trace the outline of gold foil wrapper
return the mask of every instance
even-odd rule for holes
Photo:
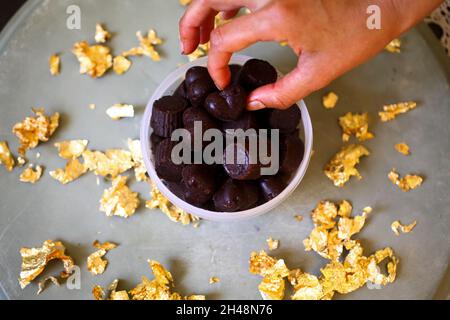
[[[123,56],[116,56],[113,61],[113,69],[116,74],[121,75],[127,72],[130,68],[132,64],[132,63],[130,60]]]
[[[87,74],[93,78],[99,78],[103,76],[113,65],[113,59],[109,48],[103,45],[95,45],[91,46],[85,41],[75,43],[72,52],[77,58],[80,64],[80,74]]]
[[[221,279],[217,277],[211,277],[209,280],[209,284],[213,284],[218,283],[222,280]]]
[[[339,98],[337,94],[333,92],[329,92],[329,93],[325,95],[322,99],[322,103],[325,109],[331,109],[335,108],[338,102]]]
[[[94,151],[86,150],[83,154],[84,163],[88,170],[93,171],[96,175],[104,177],[108,176],[114,179],[119,175],[132,168],[134,165],[132,158],[132,155],[129,151],[117,149],[111,149],[103,153],[99,151]]]
[[[325,167],[324,170],[325,174],[329,179],[333,181],[334,185],[338,187],[343,187],[349,180],[353,176],[357,177],[358,179],[362,178],[359,172],[355,167],[359,162],[361,157],[370,155],[369,150],[365,147],[361,145],[356,145],[352,144],[344,147],[335,155]]]
[[[128,139],[128,147],[131,153],[132,158],[134,165],[135,177],[137,181],[141,182],[146,181],[148,180],[147,175],[147,170],[145,166],[141,147],[141,143],[140,140],[134,140]]]
[[[399,115],[407,112],[417,107],[417,103],[412,101],[410,102],[406,102],[389,105],[384,106],[382,112],[379,112],[379,116],[382,122],[387,122],[393,120]]]
[[[400,153],[407,156],[410,155],[410,148],[406,143],[402,142],[395,145],[395,149]]]
[[[339,118],[339,123],[343,131],[342,138],[344,142],[349,142],[350,136],[355,135],[356,138],[361,142],[374,138],[373,134],[369,132],[368,113],[358,114],[354,114],[350,112],[345,115]]]
[[[423,180],[423,178],[417,175],[412,175],[408,174],[402,178],[400,176],[396,171],[394,168],[388,175],[389,180],[395,185],[399,187],[402,191],[407,192],[414,189],[418,188],[422,184]]]
[[[51,75],[55,76],[60,74],[60,67],[61,59],[59,55],[54,54],[50,56],[49,62],[49,66]]]
[[[53,145],[58,149],[59,155],[60,157],[68,160],[77,158],[81,156],[86,149],[86,148],[88,144],[88,140],[74,140],[70,141],[64,141],[56,143]]]
[[[47,283],[51,283],[56,286],[59,287],[60,285],[58,278],[51,276],[49,277],[48,277],[38,283],[38,288],[37,295],[39,295],[46,289],[47,285]]]
[[[401,48],[402,42],[400,39],[396,38],[397,39],[393,39],[385,48],[385,50],[391,53],[401,53]]]
[[[269,250],[272,251],[278,249],[279,245],[280,245],[280,241],[279,240],[275,240],[271,237],[266,240]]]
[[[119,176],[112,181],[112,187],[104,191],[103,195],[100,201],[100,211],[105,212],[108,217],[114,216],[118,216],[123,218],[127,218],[133,215],[138,207],[140,203],[138,196],[138,194],[131,191],[126,184],[127,182],[127,177],[123,176]]]
[[[0,164],[3,164],[6,168],[10,172],[14,169],[15,161],[12,155],[8,146],[7,142],[3,141],[0,141]]]
[[[31,166],[26,169],[21,173],[20,177],[20,181],[26,183],[34,184],[39,181],[42,176],[43,168],[39,165],[34,168]]]
[[[117,246],[116,244],[109,242],[101,243],[96,240],[92,245],[99,250],[90,255],[87,259],[87,268],[92,274],[97,275],[103,274],[106,269],[109,260],[103,259],[107,252],[116,248]]]
[[[402,225],[400,221],[395,221],[391,224],[391,228],[394,233],[398,236],[400,235],[400,231],[402,233],[410,233],[416,227],[417,223],[417,221],[413,221],[411,224],[407,225]]]
[[[150,58],[154,61],[160,61],[161,59],[160,55],[155,47],[160,45],[164,42],[157,35],[156,31],[151,28],[145,36],[139,30],[136,34],[141,46],[132,48],[129,50],[122,53],[122,57],[136,56],[140,56],[144,55]]]
[[[57,169],[49,173],[51,177],[59,182],[64,185],[74,181],[83,175],[87,172],[87,167],[83,164],[77,159],[72,159],[67,162],[65,169]]]
[[[95,41],[100,44],[106,43],[111,37],[111,34],[100,24],[96,24]]]

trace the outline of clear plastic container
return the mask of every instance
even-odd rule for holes
[[[155,91],[146,108],[142,121],[140,133],[141,142],[144,161],[150,177],[164,196],[168,198],[173,204],[181,208],[187,212],[207,220],[218,221],[236,221],[250,218],[261,215],[275,209],[289,197],[299,185],[305,174],[309,164],[312,152],[313,140],[313,133],[311,120],[306,106],[303,100],[298,103],[300,109],[302,114],[302,124],[301,137],[305,144],[305,154],[301,164],[292,178],[286,189],[277,197],[272,200],[252,209],[233,213],[223,212],[216,212],[203,209],[194,206],[180,199],[169,190],[157,175],[155,170],[153,152],[151,148],[150,137],[152,130],[150,123],[152,112],[152,108],[155,101],[166,95],[171,95],[182,82],[188,69],[194,66],[207,66],[207,56],[193,62],[185,64],[177,69],[168,76],[164,80]],[[252,57],[241,55],[234,55],[231,60],[230,64],[235,64],[242,65]]]

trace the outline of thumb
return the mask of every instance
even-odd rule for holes
[[[275,83],[264,86],[257,89],[251,93],[248,99],[248,110],[257,110],[267,108],[284,109],[288,108],[313,92],[326,86],[331,80],[327,73],[326,63],[322,63],[318,57],[310,57],[305,53],[301,54],[297,66],[291,72],[280,79]]]

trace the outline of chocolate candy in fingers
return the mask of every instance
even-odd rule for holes
[[[205,108],[209,114],[213,116],[213,117],[222,121],[233,121],[238,120],[246,108],[247,96],[246,92],[242,87],[238,86],[229,86],[224,90],[220,92],[216,92],[212,93],[206,98],[205,103]]]
[[[251,112],[245,111],[244,112],[236,121],[223,122],[222,127],[223,131],[226,132],[226,130],[236,130],[240,129],[244,131],[251,129],[255,129],[255,130],[259,128],[257,117],[255,112]]]
[[[240,73],[242,69],[242,66],[234,64],[232,65],[229,66],[229,67],[231,74],[231,85],[238,85],[239,83],[239,79]]]
[[[193,107],[203,107],[206,99],[209,94],[217,90],[215,84],[210,79],[202,78],[195,81],[187,87],[187,94],[191,103]]]
[[[265,200],[266,201],[270,201],[275,198],[280,194],[281,194],[286,187],[287,186],[284,181],[280,176],[276,175],[277,176],[268,176],[262,177],[259,181],[259,186],[262,194]]]
[[[188,105],[186,100],[180,97],[172,96],[165,96],[155,102],[153,106],[151,121],[151,126],[155,134],[161,137],[170,137],[173,131],[183,126],[182,120],[183,114]]]
[[[172,151],[174,147],[178,144],[178,142],[174,142],[169,138],[168,138],[158,143],[160,144],[156,147],[155,156],[155,169],[159,177],[168,181],[175,182],[181,181],[182,174],[183,164],[175,164],[172,159]]]
[[[258,190],[256,186],[252,183],[232,180],[233,179],[229,179],[220,187],[218,191],[214,194],[213,199],[214,206],[217,211],[224,212],[235,212],[249,209],[257,205],[259,197]]]
[[[300,123],[301,119],[301,112],[298,106],[296,104],[285,110],[280,110],[276,109],[270,110],[269,115],[269,124],[272,129],[279,129],[281,134],[288,134],[294,132],[298,127]]]
[[[215,173],[214,168],[204,165],[188,165],[183,168],[182,175],[182,181],[184,185],[185,189],[184,200],[194,205],[199,206],[204,204],[211,199],[214,194],[216,190]]]
[[[277,81],[278,75],[276,69],[272,65],[265,61],[256,59],[252,59],[247,61],[240,72],[239,79],[239,84],[245,88],[249,92],[254,90],[265,85],[274,83]]]
[[[281,137],[280,144],[281,159],[280,164],[280,172],[288,176],[292,174],[297,170],[301,163],[303,159],[304,155],[304,149],[305,149],[303,141],[298,137],[298,130],[292,134]]]
[[[207,79],[211,81],[212,81],[207,68],[199,66],[195,66],[191,68],[186,72],[185,81],[186,88],[188,88],[191,84],[197,80],[202,79]]]

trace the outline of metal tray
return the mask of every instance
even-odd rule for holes
[[[450,164],[449,157],[450,115],[449,64],[430,32],[422,25],[404,36],[403,54],[383,53],[306,99],[315,128],[315,156],[303,182],[290,199],[273,212],[249,221],[233,224],[205,222],[197,229],[172,223],[162,213],[141,208],[130,220],[107,218],[98,209],[98,202],[108,183],[103,181],[97,187],[95,175],[89,174],[65,187],[49,178],[48,172],[64,165],[52,145],[56,141],[66,139],[88,139],[93,149],[125,148],[127,138],[138,138],[141,111],[159,82],[186,59],[179,54],[177,24],[183,10],[178,1],[120,0],[36,0],[27,2],[0,36],[0,140],[8,140],[13,151],[17,149],[17,142],[11,133],[12,125],[30,114],[30,107],[44,106],[50,112],[62,112],[62,124],[52,140],[29,153],[30,162],[45,165],[45,176],[35,186],[19,183],[20,169],[10,173],[0,167],[0,285],[7,299],[91,299],[91,289],[95,284],[108,285],[114,278],[122,279],[121,287],[128,289],[139,282],[141,275],[152,276],[145,260],[152,259],[160,261],[172,271],[178,291],[184,294],[201,293],[212,299],[260,299],[257,287],[261,278],[248,273],[248,259],[251,251],[266,247],[265,240],[270,236],[281,240],[281,247],[272,254],[284,258],[290,268],[298,267],[317,274],[325,262],[317,254],[304,252],[302,242],[312,229],[312,223],[307,215],[321,199],[351,199],[357,211],[369,205],[375,209],[366,227],[357,237],[363,241],[367,254],[390,245],[401,259],[397,281],[381,290],[362,289],[338,299],[424,299],[449,297],[448,273],[450,234]],[[116,54],[136,44],[135,31],[155,28],[165,40],[162,62],[156,63],[145,58],[135,59],[131,70],[123,76],[111,74],[97,81],[78,74],[78,64],[71,52],[72,44],[80,40],[92,40],[96,22],[102,22],[115,34],[110,44]],[[40,245],[46,239],[62,240],[82,270],[81,290],[51,287],[36,298],[36,283],[21,291],[17,281],[20,268],[19,247]],[[336,189],[322,173],[322,167],[342,144],[336,118],[349,111],[369,111],[376,138],[366,144],[373,154],[359,165],[364,180],[353,179],[344,189]],[[94,278],[86,269],[86,257],[92,250],[91,244],[94,239],[116,241],[121,247],[108,253],[109,267],[103,275]],[[272,61],[283,73],[295,66],[295,57],[288,49],[275,44],[258,44],[243,53]],[[383,104],[413,99],[421,105],[411,113],[385,125],[375,119]],[[401,173],[418,172],[426,177],[424,186],[406,194],[392,186],[386,175],[395,166]],[[113,123],[105,114],[106,107],[119,102],[135,104],[139,110],[136,118]],[[66,29],[66,8],[73,4],[81,6],[82,30]],[[416,219],[419,226],[410,234],[396,237],[390,229],[391,222],[398,219],[406,223]],[[62,53],[62,74],[58,77],[50,77],[47,58],[56,51]],[[337,92],[341,99],[336,109],[328,111],[321,107],[321,97],[328,89]],[[412,148],[412,156],[406,158],[395,151],[392,145],[405,140]],[[140,192],[142,200],[148,199],[148,186],[131,181],[131,188]],[[53,263],[44,274],[54,274],[60,266]],[[223,280],[214,286],[207,282],[212,275]],[[292,217],[302,213],[306,218],[301,224]],[[87,107],[91,102],[98,106],[94,112]]]

